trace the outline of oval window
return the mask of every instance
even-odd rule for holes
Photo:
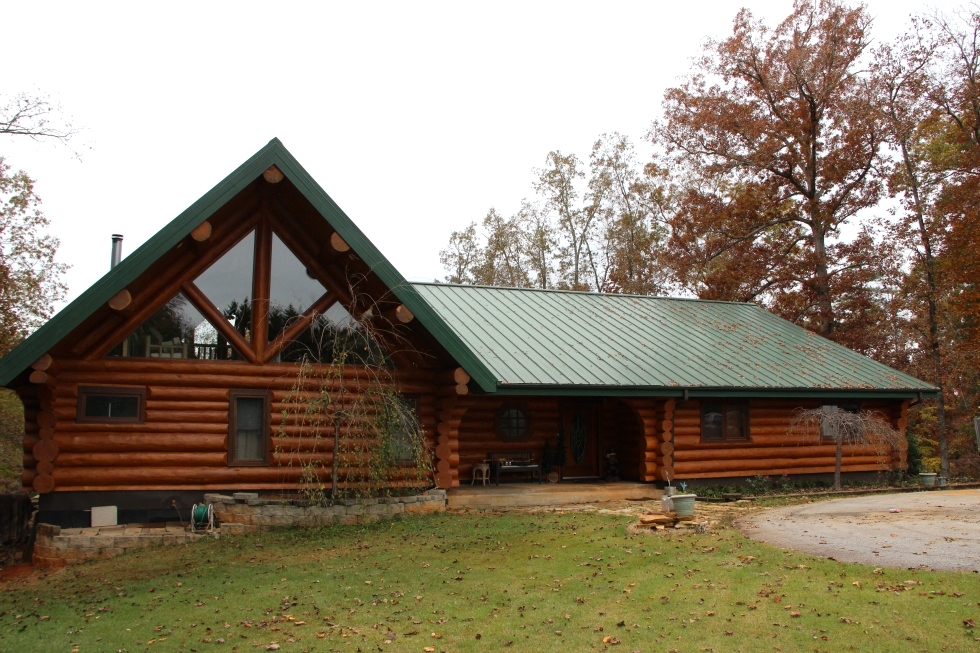
[[[530,435],[530,421],[527,410],[524,407],[515,405],[506,405],[498,411],[496,422],[496,430],[499,438],[504,441],[513,442],[519,442],[527,440]]]

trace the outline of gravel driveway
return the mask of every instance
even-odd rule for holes
[[[927,568],[936,570],[980,572],[980,489],[917,492],[883,495],[868,495],[767,510],[739,519],[735,525],[748,537],[777,546],[841,561],[900,568]]]

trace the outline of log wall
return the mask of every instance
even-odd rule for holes
[[[557,446],[561,400],[555,397],[505,398],[471,395],[458,398],[456,404],[463,412],[455,438],[458,443],[458,473],[454,480],[456,484],[472,482],[473,465],[484,461],[490,453],[510,451],[531,451],[536,459],[540,459],[546,441],[550,441],[552,449]],[[649,455],[645,450],[644,426],[634,406],[617,399],[604,400],[601,407],[598,432],[600,457],[604,462],[604,454],[611,450],[617,453],[622,477],[632,480],[653,480],[647,472]],[[531,434],[525,442],[510,442],[501,440],[496,431],[495,424],[496,414],[504,404],[518,404],[526,409],[531,421]],[[650,413],[662,421],[664,400],[650,399],[646,400]],[[599,475],[604,474],[604,469],[599,468]]]
[[[458,403],[466,408],[459,425],[457,438],[459,445],[458,481],[468,484],[472,481],[473,465],[484,461],[490,452],[531,451],[536,460],[540,460],[546,440],[550,440],[553,449],[557,444],[559,411],[558,402],[555,398],[537,397],[518,400],[470,395],[459,398]],[[531,421],[531,433],[526,442],[505,442],[498,437],[495,428],[495,415],[504,404],[516,403],[526,408]]]
[[[24,486],[42,493],[53,491],[219,490],[299,490],[304,463],[315,460],[329,470],[333,459],[333,429],[331,424],[314,437],[283,415],[287,399],[294,387],[299,366],[284,364],[258,366],[245,363],[201,361],[104,359],[89,361],[59,361],[57,375],[48,374],[44,384],[32,384],[21,389],[26,421]],[[233,389],[267,389],[270,393],[270,462],[268,466],[228,466],[229,390]],[[80,423],[76,422],[78,386],[146,387],[145,423]],[[403,393],[420,397],[419,420],[433,447],[436,418],[431,376],[428,372],[398,372],[395,377]],[[358,378],[359,368],[347,368],[344,383],[355,391],[363,380]],[[368,437],[354,426],[342,434]]]
[[[795,412],[801,408],[808,409],[818,407],[819,403],[780,399],[750,400],[749,440],[742,442],[700,442],[700,403],[696,400],[685,401],[675,409],[673,419],[673,469],[677,479],[740,477],[764,475],[834,473],[837,446],[831,441],[822,441],[818,431],[797,434],[792,432],[791,425]],[[906,446],[896,448],[856,445],[845,446],[843,450],[842,472],[882,471],[906,468]],[[908,403],[881,401],[862,401],[862,410],[879,412],[904,436]]]
[[[333,426],[325,423],[317,436],[289,420],[284,411],[296,383],[297,366],[285,364],[256,365],[242,362],[118,359],[55,361],[18,391],[25,404],[24,487],[43,493],[56,491],[219,490],[299,490],[305,463],[315,461],[329,471],[333,460]],[[819,433],[791,434],[790,424],[797,409],[817,407],[818,403],[793,400],[751,400],[748,442],[701,443],[699,402],[657,398],[604,399],[599,428],[600,453],[617,452],[622,478],[650,482],[682,479],[834,472],[835,444],[820,440]],[[399,371],[396,377],[402,393],[419,396],[419,417],[435,457],[435,485],[447,488],[471,481],[473,466],[493,452],[528,449],[539,459],[546,440],[556,445],[562,401],[555,397],[508,398],[460,393],[458,381],[425,371]],[[229,391],[236,388],[269,390],[272,451],[269,466],[228,466]],[[76,422],[78,386],[146,387],[145,424]],[[905,468],[905,447],[882,451],[867,445],[845,447],[843,472],[857,472]],[[524,405],[531,419],[531,435],[525,442],[503,442],[496,433],[495,416],[506,402]],[[892,426],[904,434],[907,403],[865,400],[862,409],[882,411]],[[359,378],[357,367],[345,372],[345,387],[355,390],[368,380]],[[344,438],[371,437],[354,426],[345,426]],[[354,472],[368,461],[353,461]]]

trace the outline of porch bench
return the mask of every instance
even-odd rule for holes
[[[498,487],[501,473],[505,474],[520,473],[529,473],[532,481],[536,478],[541,484],[541,470],[540,463],[533,460],[532,451],[506,451],[502,452],[492,452],[487,455],[495,483]]]

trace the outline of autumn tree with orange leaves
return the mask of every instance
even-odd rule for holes
[[[882,139],[870,106],[869,88],[860,71],[867,47],[870,18],[862,7],[851,9],[830,0],[796,1],[793,13],[772,30],[744,9],[736,16],[732,37],[709,43],[684,83],[666,92],[663,118],[655,123],[650,136],[665,151],[665,165],[685,181],[672,222],[672,243],[684,256],[678,271],[681,281],[698,288],[699,295],[747,301],[769,298],[770,308],[831,338],[839,326],[838,300],[847,289],[839,288],[841,279],[850,275],[859,286],[868,280],[848,272],[868,268],[867,251],[850,249],[837,241],[841,228],[860,211],[878,203],[881,186],[874,167]]]

